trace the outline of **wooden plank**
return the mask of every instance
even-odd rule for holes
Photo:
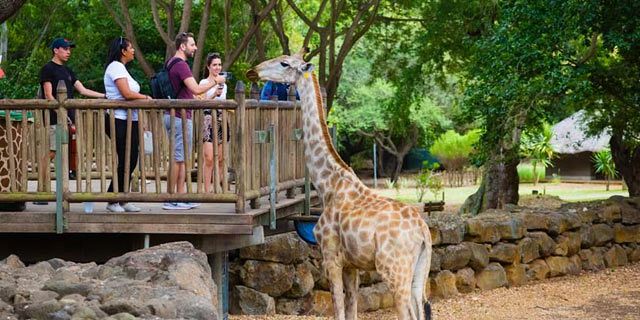
[[[0,212],[0,224],[40,224],[55,223],[55,213],[42,213],[20,212]],[[54,231],[52,229],[48,231]]]
[[[265,243],[264,230],[262,226],[254,226],[253,231],[251,235],[224,235],[226,236],[216,235],[204,236],[197,245],[197,249],[209,254],[237,249],[249,246],[259,245]]]
[[[68,220],[71,223],[109,223],[150,224],[154,223],[161,224],[210,224],[233,225],[250,225],[254,222],[252,215],[246,214],[203,214],[183,213],[179,214],[171,213],[128,213],[124,214],[104,213],[94,213],[90,214],[74,213],[69,213]]]
[[[108,224],[98,223],[68,223],[68,227],[64,232],[73,233],[137,233],[160,234],[247,234],[251,234],[253,230],[253,225],[228,225],[206,224],[160,224],[156,223],[140,224],[112,223]]]
[[[20,223],[0,224],[0,233],[55,233],[55,222],[50,223],[44,223],[30,224]]]

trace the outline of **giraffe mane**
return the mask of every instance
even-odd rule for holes
[[[350,171],[350,167],[344,162],[335,149],[329,134],[328,126],[327,126],[323,108],[322,97],[320,93],[320,88],[319,83],[317,77],[314,72],[311,72],[312,79],[315,93],[316,97],[316,104],[318,113],[320,120],[320,124],[322,132],[323,137],[325,141],[329,152],[333,157],[338,164],[345,170]]]

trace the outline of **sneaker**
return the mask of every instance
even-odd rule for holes
[[[190,209],[192,208],[196,208],[200,206],[200,204],[198,203],[185,202],[181,204],[191,207],[190,208]]]
[[[141,210],[140,208],[130,203],[126,203],[120,206],[127,212],[140,212]]]
[[[121,207],[119,203],[111,203],[106,206],[107,211],[120,213],[125,212],[125,208]]]
[[[166,204],[165,202],[162,208],[166,210],[188,210],[192,208],[192,207],[183,203],[175,202],[167,202]]]

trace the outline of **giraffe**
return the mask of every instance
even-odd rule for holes
[[[22,149],[22,143],[23,139],[22,132],[22,125],[18,122],[3,123],[5,124],[0,124],[0,192],[17,192],[23,190],[22,179],[23,172],[22,169],[22,161],[27,161],[20,156]],[[24,211],[26,207],[24,202],[16,201],[18,202],[10,202],[0,203],[0,211]],[[17,189],[12,190],[11,186],[10,165],[10,161],[14,161],[15,175],[16,181],[15,185]],[[14,141],[8,141],[7,127],[9,127]],[[14,153],[12,157],[9,154],[9,143],[13,143],[13,151]]]
[[[324,204],[324,210],[313,231],[322,252],[324,272],[330,282],[335,320],[356,319],[357,311],[358,270],[376,270],[389,286],[393,294],[398,319],[430,319],[430,308],[424,296],[424,288],[428,278],[432,249],[430,231],[417,208],[376,194],[361,182],[352,170],[338,155],[331,142],[325,119],[318,80],[313,72],[313,65],[303,60],[304,50],[291,56],[285,55],[263,62],[247,72],[248,78],[282,82],[295,83],[300,97],[303,115],[303,137],[306,162],[311,180]]]

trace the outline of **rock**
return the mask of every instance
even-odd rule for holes
[[[475,240],[479,240],[479,242],[488,242],[495,243],[501,239],[512,240],[520,239],[524,236],[525,228],[524,221],[521,214],[517,214],[502,212],[487,212],[467,220],[467,233]]]
[[[605,266],[603,255],[597,250],[588,249],[584,249],[579,252],[578,256],[580,257],[581,261],[581,266],[583,270],[594,271],[603,269]]]
[[[217,304],[213,304],[209,299],[201,296],[195,296],[191,294],[185,295],[180,295],[178,294],[174,302],[176,306],[178,319],[186,319],[209,320],[217,320]]]
[[[83,283],[72,283],[60,280],[49,280],[44,284],[43,289],[53,291],[61,295],[79,294],[83,296],[87,296],[91,292],[92,288],[90,285]]]
[[[434,228],[439,230],[440,238],[439,244],[458,244],[462,242],[464,238],[465,232],[465,222],[459,215],[455,215],[447,213],[437,212],[431,213],[431,224]]]
[[[617,243],[636,243],[640,242],[640,224],[627,226],[628,225],[623,225],[619,223],[615,223],[613,230],[614,236],[614,241]]]
[[[360,312],[374,311],[380,309],[381,301],[382,300],[380,294],[372,287],[363,287],[358,290],[358,294],[357,311]]]
[[[623,266],[628,264],[627,256],[625,251],[620,245],[616,244],[609,249],[604,255],[604,259],[607,267],[611,268],[612,267]]]
[[[555,241],[547,234],[543,232],[531,232],[527,235],[532,239],[538,244],[540,256],[543,257],[550,256],[554,252],[556,245]]]
[[[441,270],[441,258],[445,250],[441,249],[433,249],[432,252],[430,266],[430,272],[437,272]]]
[[[540,212],[530,212],[524,214],[524,224],[527,230],[542,230],[554,236],[558,235],[566,231],[578,228],[581,226],[581,222],[580,218],[576,213],[566,212],[561,213],[553,212],[544,213]]]
[[[608,211],[612,213],[611,215],[617,219],[612,219],[608,222],[620,221],[625,224],[640,224],[640,200],[638,200],[640,197],[631,198],[627,198],[620,196],[612,196],[605,202],[609,205],[602,211]]]
[[[360,286],[369,286],[379,282],[383,281],[382,276],[381,278],[380,274],[375,271],[359,271]],[[433,253],[432,256],[433,258]]]
[[[298,298],[303,297],[310,293],[313,288],[315,283],[310,268],[305,264],[300,264],[295,267],[295,271],[292,286],[291,288],[285,295],[290,298]]]
[[[16,293],[16,285],[15,281],[6,279],[6,280],[2,279],[4,280],[0,280],[0,301],[3,301],[9,303],[13,303],[13,298]]]
[[[137,318],[135,316],[125,312],[123,312],[111,316],[108,318],[115,320],[136,320]]]
[[[470,268],[465,268],[457,271],[456,274],[456,287],[459,292],[464,293],[472,292],[475,288],[476,284],[476,280],[474,271]]]
[[[619,204],[611,204],[605,207],[599,212],[597,221],[600,222],[608,223],[612,223],[615,221],[620,221],[621,219],[621,209]]]
[[[595,245],[595,235],[594,231],[593,226],[589,225],[584,225],[579,229],[578,233],[580,234],[581,242],[581,248],[586,249],[591,247]]]
[[[429,225],[430,233],[432,241],[432,245],[434,246],[439,245],[442,243],[442,239],[440,231],[441,230],[437,227],[432,227],[430,223]]]
[[[580,271],[579,259],[578,264],[566,257],[552,256],[544,259],[549,267],[549,276],[552,277],[560,276],[570,274],[578,274]]]
[[[605,224],[595,224],[597,225],[593,225],[593,230],[595,237],[595,241],[594,245],[597,246],[602,246],[608,243],[613,240],[614,235],[613,230],[611,227]]]
[[[571,256],[576,254],[579,252],[581,245],[581,241],[580,234],[575,232],[566,232],[556,237],[556,246],[554,250],[554,255],[563,256]]]
[[[99,319],[99,318],[96,314],[91,308],[85,306],[81,306],[76,309],[71,318],[71,320],[92,320]]]
[[[239,305],[241,309],[243,314],[250,315],[271,315],[275,314],[275,300],[270,296],[266,294],[244,286],[236,286],[235,289],[237,292],[239,299]]]
[[[521,261],[524,263],[528,263],[540,257],[540,252],[539,244],[535,241],[528,237],[526,237],[518,242],[518,249],[521,254]]]
[[[447,270],[443,270],[433,277],[431,281],[431,292],[432,296],[443,298],[447,298],[455,296],[459,294],[456,285],[456,276],[451,271]]]
[[[44,319],[48,319],[48,314],[56,312],[63,308],[63,305],[55,299],[50,299],[50,300],[34,302],[34,303],[27,305],[22,308],[16,310],[18,315],[23,318]]]
[[[471,241],[475,242],[490,243],[497,243],[500,239],[500,234],[498,230],[496,225],[489,221],[484,220],[480,214],[476,216],[466,220],[467,228],[467,234]]]
[[[489,255],[490,261],[493,261],[510,264],[518,262],[520,259],[520,253],[517,246],[513,244],[509,243],[503,243],[501,242],[494,245],[490,250]]]
[[[165,319],[169,319],[176,318],[178,313],[177,308],[174,302],[167,299],[157,298],[146,301],[146,307],[152,315]]]
[[[509,287],[519,286],[524,284],[527,282],[527,278],[525,266],[521,264],[516,264],[505,267],[505,271]]]
[[[276,302],[276,314],[297,315],[304,315],[308,313],[311,308],[313,296],[310,294],[305,297],[301,299],[295,299],[279,298]]]
[[[265,262],[253,260],[246,260],[241,271],[241,278],[244,285],[248,287],[265,293],[273,297],[279,297],[292,288],[293,284],[293,278],[295,270],[294,266],[271,262]]]
[[[628,261],[632,263],[640,261],[640,247],[638,246],[634,247],[636,248],[631,248],[631,250],[627,253],[628,255]]]
[[[50,264],[50,265],[54,270],[58,270],[59,268],[69,266],[74,264],[72,262],[68,262],[59,258],[53,258],[46,261],[46,262]]]
[[[505,286],[508,284],[505,271],[502,266],[498,263],[493,262],[488,265],[485,269],[480,272],[476,274],[477,287],[483,290],[488,290],[497,288]]]
[[[24,263],[20,260],[18,256],[11,254],[6,258],[0,261],[0,267],[4,269],[10,269],[8,270],[15,269],[23,268],[25,267]]]
[[[549,267],[544,259],[538,259],[531,262],[526,268],[527,278],[530,280],[542,280],[548,277],[550,271]]]
[[[467,245],[461,244],[456,245],[450,245],[446,247],[442,256],[441,269],[446,270],[450,270],[454,271],[465,267],[469,261],[471,256],[471,251]]]
[[[583,225],[583,227],[586,225],[591,225],[596,220],[598,215],[597,211],[592,208],[590,208],[584,207],[583,209],[578,211],[577,213]]]
[[[274,262],[286,264],[296,263],[300,263],[308,257],[310,253],[309,246],[294,233],[287,233],[265,238],[265,243],[260,245],[253,246],[240,249],[240,258],[250,260],[256,260]]]
[[[309,315],[322,316],[333,316],[334,311],[333,310],[333,304],[331,294],[329,291],[315,290],[312,293],[312,305],[311,309],[308,313]]]
[[[48,314],[47,317],[48,320],[70,320],[71,318],[71,317],[67,312],[63,310],[60,310],[53,313]]]
[[[489,252],[486,246],[484,245],[471,242],[464,242],[463,244],[468,247],[471,253],[469,260],[468,265],[476,271],[483,270],[489,263]]]
[[[136,297],[133,296],[128,298],[121,298],[111,299],[103,302],[101,306],[101,310],[108,314],[112,315],[120,313],[127,313],[132,314],[138,316],[144,314],[147,310],[143,302]]]
[[[167,280],[168,283],[177,285],[181,289],[186,290],[194,294],[205,298],[215,304],[217,304],[217,287],[211,277],[211,272],[208,266],[204,267],[199,260],[191,259],[181,259],[176,261],[167,268],[168,275]]]

